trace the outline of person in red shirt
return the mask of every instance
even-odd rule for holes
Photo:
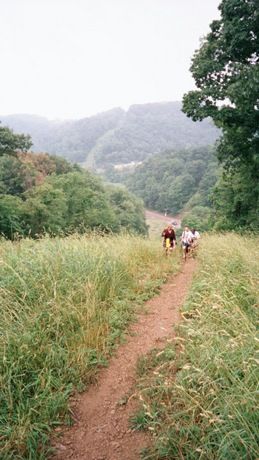
[[[167,248],[166,241],[168,239],[170,240],[170,244],[169,249],[174,249],[176,244],[176,235],[172,225],[170,223],[163,231],[161,236],[163,237],[163,246]]]

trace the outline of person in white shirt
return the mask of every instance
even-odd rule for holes
[[[193,239],[196,240],[200,239],[200,234],[196,229],[192,229],[192,231]]]
[[[182,246],[186,253],[188,253],[190,248],[193,241],[193,235],[188,226],[185,226],[184,230],[181,236],[181,242]]]
[[[181,236],[181,242],[187,244],[191,244],[193,239],[193,235],[188,226],[185,226],[184,230]]]
[[[193,240],[192,245],[191,245],[193,249],[197,248],[198,244],[199,244],[200,234],[196,229],[192,229]]]

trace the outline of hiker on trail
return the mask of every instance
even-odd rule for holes
[[[182,247],[184,247],[186,248],[186,252],[189,252],[189,249],[193,241],[193,235],[188,226],[185,226],[184,230],[181,236],[181,241]]]
[[[193,236],[193,239],[196,240],[200,239],[200,234],[194,227],[191,231]]]
[[[170,241],[170,248],[173,249],[175,248],[176,240],[176,235],[172,225],[170,223],[163,231],[161,236],[163,237],[163,245],[165,248],[166,244],[166,240],[169,239]]]
[[[200,238],[200,234],[194,227],[191,231],[193,239],[192,243],[192,247],[194,248],[198,246],[199,241],[198,241]]]

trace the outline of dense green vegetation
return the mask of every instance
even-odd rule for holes
[[[149,357],[141,359],[138,366],[140,375],[139,388],[143,407],[133,420],[134,426],[150,430],[154,435],[154,447],[143,455],[143,459],[154,460],[164,459],[209,460],[257,459],[259,454],[257,396],[258,384],[256,351],[258,350],[258,340],[256,336],[256,323],[258,319],[258,276],[259,266],[258,237],[240,237],[233,233],[219,236],[207,236],[202,240],[198,256],[199,265],[189,297],[182,311],[183,321],[177,330],[175,339],[163,350],[154,350]]]
[[[83,164],[90,168],[103,171],[110,168],[115,164],[128,163],[132,161],[139,161],[167,149],[178,148],[184,148],[190,146],[213,144],[219,135],[219,131],[215,128],[211,121],[207,121],[196,124],[186,117],[181,111],[181,102],[169,102],[161,103],[134,105],[126,112],[121,109],[114,109],[95,116],[75,121],[59,122],[51,122],[43,118],[25,115],[15,115],[2,118],[3,122],[18,132],[25,132],[31,134],[34,151],[42,151],[63,156],[71,161]]]
[[[218,183],[215,196],[216,217],[219,228],[232,228],[247,227],[259,229],[259,111],[258,89],[259,71],[259,9],[257,0],[223,0],[219,6],[221,17],[210,24],[210,32],[204,39],[200,48],[194,55],[191,70],[198,90],[187,93],[183,99],[183,110],[191,119],[199,121],[211,116],[217,126],[222,129],[223,134],[217,149],[218,157],[224,168],[225,172],[222,180]]]
[[[235,229],[238,230],[246,228],[256,232],[259,232],[259,167],[255,164],[243,162],[236,168],[224,173],[216,185],[212,198],[213,202],[213,207],[215,211],[214,220],[216,229],[221,230]],[[255,158],[257,163],[259,155]]]
[[[84,232],[93,229],[108,231],[119,232],[122,228],[139,233],[146,234],[146,229],[143,206],[140,201],[124,189],[105,187],[101,180],[89,172],[77,166],[73,166],[60,157],[50,156],[46,154],[34,154],[23,152],[22,149],[29,146],[29,138],[12,133],[9,129],[2,127],[0,131],[0,146],[1,150],[0,163],[0,234],[11,239],[27,235],[37,237],[45,233],[52,235],[64,235],[74,232]],[[20,151],[16,151],[19,146]]]
[[[216,157],[212,148],[200,147],[201,148],[173,151],[168,151],[158,155],[154,155],[151,159],[147,160],[126,178],[126,183],[130,190],[135,193],[144,200],[145,205],[149,208],[163,212],[167,210],[169,214],[174,214],[185,211],[191,221],[192,225],[196,225],[193,219],[197,220],[198,227],[202,230],[208,227],[209,223],[211,200],[210,195],[219,175]]]
[[[141,238],[125,236],[93,236],[73,235],[67,238],[44,238],[38,241],[24,239],[19,242],[2,241],[0,245],[0,339],[0,458],[5,459],[43,459],[49,444],[48,439],[50,428],[61,423],[65,414],[68,414],[67,401],[74,387],[81,389],[92,380],[99,365],[105,364],[108,357],[133,314],[137,303],[142,302],[154,293],[165,278],[168,271],[177,270],[178,259],[161,258],[161,244]]]

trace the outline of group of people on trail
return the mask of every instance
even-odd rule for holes
[[[200,238],[200,234],[194,227],[191,231],[188,226],[185,226],[184,231],[183,231],[180,239],[182,247],[188,252],[191,247],[196,247]],[[177,242],[176,241],[176,234],[172,224],[169,224],[163,231],[161,236],[163,237],[163,245],[166,249],[169,245],[169,247],[172,251],[176,246]]]
[[[183,248],[185,245],[187,253],[189,249],[189,248],[197,246],[198,242],[199,238],[200,240],[200,235],[198,231],[194,228],[191,231],[187,225],[184,229],[184,230],[181,237],[181,241]]]

